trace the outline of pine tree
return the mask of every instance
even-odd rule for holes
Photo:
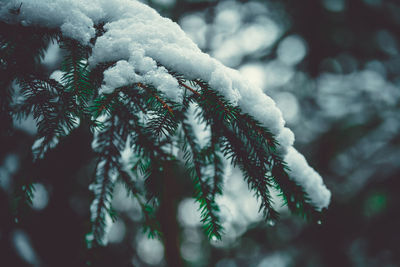
[[[131,82],[110,89],[108,76],[114,70],[120,70],[123,63],[119,60],[105,60],[97,64],[89,65],[96,43],[108,30],[103,20],[94,25],[95,32],[90,40],[69,36],[63,27],[46,27],[45,23],[25,25],[19,15],[24,9],[23,5],[13,9],[9,8],[0,23],[1,94],[0,103],[1,119],[3,123],[1,134],[3,139],[12,132],[12,120],[24,118],[32,113],[37,125],[37,139],[33,146],[33,161],[38,162],[46,158],[48,152],[77,127],[89,128],[93,135],[93,149],[96,155],[96,166],[93,181],[89,188],[93,191],[93,201],[91,207],[91,231],[87,236],[88,247],[106,244],[106,237],[111,221],[117,219],[111,204],[114,186],[118,183],[124,184],[129,194],[139,202],[144,216],[144,225],[150,236],[159,236],[163,234],[157,216],[162,204],[160,184],[173,168],[182,167],[193,183],[193,197],[198,202],[205,234],[211,239],[220,239],[223,232],[216,198],[223,193],[224,158],[241,170],[244,178],[260,203],[259,209],[267,220],[276,221],[279,216],[273,205],[271,190],[277,190],[291,211],[313,221],[321,220],[321,207],[316,207],[300,184],[290,177],[290,170],[283,157],[282,148],[272,130],[267,127],[211,85],[210,81],[182,73],[170,66],[156,60],[158,73],[150,78]],[[40,68],[40,61],[49,42],[56,42],[63,51],[62,79],[55,79]],[[16,194],[19,205],[31,202],[34,189],[31,180],[20,181],[20,189]],[[200,141],[193,124],[193,116],[195,122],[205,127],[210,134],[205,143]],[[163,88],[163,83],[168,85],[171,79],[176,82],[181,95],[174,97],[170,89]],[[129,149],[132,155],[128,166],[121,158],[121,150]],[[18,101],[12,101],[14,95],[19,95]]]

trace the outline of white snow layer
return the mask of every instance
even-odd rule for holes
[[[156,62],[189,78],[199,78],[209,83],[211,87],[217,90],[229,101],[240,106],[243,111],[251,115],[276,135],[281,146],[280,151],[291,170],[290,176],[308,192],[312,204],[321,209],[328,206],[331,194],[324,184],[320,175],[309,166],[303,156],[293,148],[294,136],[291,130],[285,127],[281,111],[276,106],[275,102],[260,89],[254,87],[235,70],[226,67],[217,60],[202,52],[181,29],[179,25],[166,18],[161,17],[156,11],[144,4],[133,0],[93,0],[89,1],[73,0],[0,0],[0,19],[9,23],[20,23],[24,25],[39,25],[51,28],[60,28],[64,36],[76,39],[83,44],[89,44],[89,40],[94,37],[95,33],[94,25],[100,22],[105,22],[105,34],[98,38],[92,49],[92,54],[89,60],[91,68],[100,62],[117,61],[116,65],[105,71],[104,84],[100,89],[100,93],[111,93],[115,88],[137,82],[149,83],[161,90],[169,98],[176,101],[181,100],[182,91],[174,77],[169,74],[164,67],[157,66]],[[10,10],[17,9],[22,4],[19,14],[15,15]]]

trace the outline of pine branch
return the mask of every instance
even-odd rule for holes
[[[118,172],[120,178],[133,195],[138,200],[145,218],[145,230],[148,231],[150,236],[160,236],[159,223],[156,221],[154,208],[142,201],[138,191],[128,174],[124,172],[120,162],[120,152],[125,148],[128,137],[134,145],[134,151],[138,154],[140,159],[147,158],[151,158],[151,160],[147,160],[148,165],[142,164],[137,164],[148,179],[147,184],[154,181],[155,172],[158,168],[156,163],[159,156],[163,157],[165,154],[160,147],[160,143],[155,141],[152,134],[145,130],[139,119],[134,111],[138,111],[137,101],[132,101],[126,102],[131,98],[135,99],[138,95],[125,93],[133,88],[120,88],[112,94],[103,97],[96,101],[97,107],[103,107],[107,112],[109,118],[103,123],[103,129],[97,136],[95,150],[99,151],[100,158],[102,158],[111,164],[110,167],[114,172]],[[92,233],[89,237],[93,236],[94,241],[101,245],[105,239],[107,214],[102,215],[101,211],[105,212],[110,204],[104,203],[103,205],[101,200],[106,200],[110,198],[103,195],[108,192],[104,183],[115,183],[102,179],[103,189],[95,193],[95,199],[92,205],[96,205],[98,209],[96,217],[92,219],[93,225]],[[143,159],[139,162],[143,163]],[[97,108],[94,105],[93,109]]]
[[[38,137],[33,147],[35,159],[42,158],[48,149],[54,147],[58,142],[58,138],[65,136],[78,125],[77,119],[71,112],[71,97],[63,91],[63,86],[56,81],[51,79],[46,79],[40,80],[32,77],[24,80],[20,80],[21,92],[25,99],[23,103],[16,106],[15,113],[20,117],[24,117],[32,112],[34,118],[37,122],[38,132]]]
[[[209,125],[217,124],[217,129],[223,129],[222,137],[225,140],[223,150],[228,158],[231,158],[233,163],[239,165],[249,183],[250,187],[255,190],[256,196],[260,198],[262,202],[260,208],[266,217],[274,220],[278,218],[278,214],[272,207],[272,201],[269,193],[269,188],[273,187],[280,191],[285,202],[293,213],[301,215],[312,220],[317,220],[321,215],[310,203],[307,195],[302,188],[289,178],[287,173],[288,169],[285,163],[276,152],[277,141],[272,134],[249,115],[244,113],[238,108],[232,106],[210,88],[204,82],[197,80],[190,82],[194,85],[199,86],[199,91],[185,84],[185,80],[180,76],[179,84],[194,94],[196,100],[203,110],[203,116]],[[260,173],[254,173],[253,169],[261,170]],[[224,122],[219,125],[218,122]]]
[[[95,99],[93,104],[91,105],[89,109],[94,118],[98,118],[99,116],[107,114],[107,115],[111,115],[113,108],[117,102],[118,100],[118,95],[120,90],[115,90],[113,93],[109,94],[105,94]]]
[[[304,191],[303,188],[290,179],[288,173],[289,169],[280,157],[276,155],[272,155],[273,166],[271,171],[271,175],[274,180],[275,184],[275,188],[280,192],[283,198],[285,203],[289,208],[291,212],[297,214],[315,222],[321,219],[322,214],[316,210],[316,208],[311,204],[307,195]]]
[[[27,76],[38,73],[39,65],[38,63],[43,56],[49,41],[57,36],[57,32],[52,30],[36,27],[28,29],[19,25],[11,25],[0,21],[0,109],[0,120],[2,124],[0,131],[0,137],[5,137],[10,135],[12,130],[12,118],[13,114],[12,101],[12,96],[14,93],[14,89],[11,82],[17,79],[22,79]]]
[[[150,238],[154,238],[162,236],[160,229],[160,225],[156,217],[155,210],[152,206],[144,202],[142,198],[142,194],[138,188],[137,188],[136,184],[132,179],[128,173],[119,171],[120,175],[119,177],[120,181],[124,184],[129,196],[130,195],[133,196],[138,202],[144,217],[144,227],[143,229],[145,233],[147,233]]]
[[[107,233],[111,223],[112,213],[111,203],[113,191],[119,166],[120,148],[121,144],[117,142],[121,140],[115,140],[118,120],[116,116],[111,116],[105,121],[103,131],[96,133],[94,150],[99,154],[96,170],[95,182],[91,185],[91,189],[94,193],[94,199],[91,206],[91,213],[92,231],[87,237],[87,242],[89,247],[96,245],[105,245],[107,241]]]
[[[144,89],[148,92],[152,94],[157,101],[162,104],[162,107],[168,110],[168,112],[172,115],[174,114],[173,110],[161,97],[156,94],[152,88],[141,83],[137,83],[136,85]]]
[[[194,81],[193,83],[199,85],[201,90],[200,92],[188,86],[180,79],[181,85],[196,95],[196,101],[202,109],[202,116],[208,125],[214,125],[214,133],[222,137],[221,146],[225,156],[232,161],[233,165],[238,165],[242,171],[251,189],[255,190],[255,195],[261,200],[260,211],[263,211],[265,219],[275,220],[278,218],[278,214],[272,206],[272,200],[269,192],[269,188],[272,184],[267,175],[268,170],[265,165],[268,161],[268,153],[269,149],[262,149],[266,147],[259,139],[255,139],[254,130],[247,127],[243,129],[245,125],[242,119],[245,118],[249,119],[249,116],[242,114],[239,108],[231,105],[213,90],[200,81]]]
[[[211,188],[204,179],[201,169],[205,164],[204,159],[202,160],[200,149],[190,124],[189,126],[183,119],[182,124],[182,128],[184,136],[184,142],[188,144],[183,146],[185,164],[194,184],[194,197],[200,206],[199,208],[201,212],[202,221],[205,232],[209,239],[221,239],[222,228],[218,214],[219,212],[219,208],[215,201],[215,193],[218,191]],[[219,176],[219,173],[215,174]]]
[[[125,87],[121,89],[122,94],[119,99],[118,112],[119,116],[124,116],[123,119],[130,134],[130,139],[136,154],[146,157],[157,162],[157,158],[165,160],[171,157],[167,152],[163,151],[163,147],[169,143],[169,140],[161,140],[158,134],[153,131],[154,130],[151,126],[161,129],[169,134],[173,133],[177,127],[177,120],[175,115],[180,114],[176,110],[171,113],[168,108],[164,108],[165,101],[160,102],[154,95],[156,94],[150,86],[144,86],[148,89],[141,92],[137,89],[145,85],[139,87],[136,83],[131,86]],[[147,116],[147,122],[141,121],[137,115],[140,110],[144,113],[141,115]],[[162,124],[158,123],[152,122],[152,119],[156,120]],[[169,116],[164,121],[163,116]],[[168,106],[172,111],[172,106],[168,105]],[[147,108],[143,112],[144,106]]]
[[[61,80],[65,87],[66,91],[72,92],[76,99],[77,104],[84,105],[86,106],[89,99],[89,97],[93,95],[93,88],[89,79],[90,75],[88,68],[87,61],[88,53],[88,49],[77,42],[77,41],[69,39],[63,39],[60,44],[60,48],[64,49],[68,52],[62,63],[62,70],[64,73]]]
[[[91,189],[94,193],[95,197],[91,205],[91,214],[92,229],[91,233],[87,235],[87,243],[89,248],[98,245],[105,245],[107,242],[106,236],[112,221],[112,214],[111,203],[113,191],[115,180],[115,174],[113,170],[112,162],[109,157],[103,158],[105,159],[100,159],[97,165],[96,170],[96,175],[95,182],[91,185]]]
[[[223,174],[224,176],[223,166],[224,168],[223,163],[221,158],[219,154],[220,150],[219,147],[220,139],[221,137],[216,134],[218,132],[214,125],[213,126],[212,124],[211,129],[210,149],[207,150],[208,153],[205,154],[206,158],[211,162],[212,161],[214,171],[213,182],[213,186],[211,194],[214,199],[215,199],[216,195],[218,195],[222,194]]]
[[[277,220],[278,214],[273,207],[270,189],[275,188],[280,191],[283,198],[291,211],[314,219],[318,215],[302,188],[289,178],[287,165],[276,151],[278,144],[273,134],[251,116],[232,104],[202,80],[188,80],[176,73],[171,73],[185,91],[183,103],[175,103],[166,99],[164,95],[154,87],[140,82],[114,89],[111,94],[98,95],[97,90],[103,81],[104,71],[116,62],[101,64],[89,72],[87,61],[90,53],[90,48],[70,39],[60,38],[58,40],[66,53],[62,66],[63,75],[61,83],[51,79],[40,77],[34,70],[38,55],[43,56],[43,43],[37,42],[36,50],[29,63],[31,68],[22,78],[17,76],[25,101],[14,108],[12,115],[23,117],[32,113],[37,122],[39,139],[34,146],[34,150],[38,157],[43,157],[46,151],[57,143],[59,139],[67,135],[82,120],[94,127],[95,132],[94,149],[98,155],[95,178],[91,187],[94,193],[94,199],[91,208],[92,231],[88,236],[88,246],[105,244],[107,232],[114,213],[111,206],[113,190],[117,177],[124,183],[130,194],[138,200],[144,215],[145,225],[151,235],[160,235],[160,227],[156,217],[157,204],[161,201],[163,179],[167,173],[166,164],[178,163],[175,155],[166,148],[175,146],[176,135],[180,134],[183,141],[181,146],[184,153],[183,160],[194,185],[194,197],[199,204],[203,226],[208,237],[220,239],[222,230],[216,198],[222,193],[223,175],[222,155],[240,168],[248,185],[260,202],[260,210],[266,219]],[[193,103],[199,106],[198,118],[211,129],[211,136],[204,147],[200,146],[191,125],[187,122],[189,105]],[[0,65],[14,78],[14,70],[23,71],[20,60],[17,64],[12,63],[12,58],[18,49],[0,33],[0,56]],[[145,178],[146,190],[139,190],[131,176],[122,168],[121,153],[127,146],[127,139],[138,160],[132,168]],[[9,103],[13,89],[9,87],[10,80],[0,83],[6,89],[0,92],[5,96],[0,101],[0,117],[10,120],[11,109]],[[32,196],[32,187],[26,186],[22,191],[29,201]],[[95,38],[105,31],[100,23],[97,28],[98,32]],[[151,199],[155,205],[148,204]],[[19,41],[18,36],[12,37]]]
[[[244,178],[248,183],[251,189],[255,191],[255,195],[261,202],[260,209],[263,213],[265,218],[274,221],[278,219],[278,214],[272,206],[272,201],[269,189],[271,186],[271,182],[267,175],[267,171],[265,167],[265,163],[259,160],[254,154],[247,150],[241,139],[236,136],[233,132],[225,128],[224,133],[225,138],[222,144],[222,150],[225,156],[230,159],[234,165],[238,165],[242,172],[243,172]]]

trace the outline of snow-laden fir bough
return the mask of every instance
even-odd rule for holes
[[[245,79],[235,70],[226,67],[200,50],[185,34],[178,25],[140,2],[127,0],[94,0],[90,1],[70,0],[30,0],[0,1],[2,74],[9,76],[2,83],[2,90],[10,94],[12,80],[19,84],[24,100],[13,106],[9,101],[1,101],[2,116],[23,116],[32,112],[38,124],[38,139],[33,148],[36,157],[44,157],[48,149],[55,146],[59,138],[67,135],[81,123],[87,123],[94,132],[93,148],[98,156],[95,180],[91,186],[95,196],[91,206],[92,231],[88,236],[89,244],[105,244],[107,232],[112,214],[111,201],[114,184],[119,181],[125,184],[133,196],[138,199],[143,211],[146,225],[152,233],[157,233],[158,225],[154,215],[158,202],[149,202],[138,182],[143,177],[149,185],[157,175],[163,175],[163,165],[173,162],[182,162],[193,180],[195,197],[199,203],[204,226],[208,236],[220,238],[221,231],[216,196],[222,194],[223,168],[223,156],[241,169],[244,177],[260,202],[260,208],[266,219],[276,219],[278,215],[272,206],[270,190],[276,188],[291,211],[311,219],[317,219],[322,209],[329,205],[330,193],[319,174],[310,167],[303,156],[293,147],[294,135],[285,125],[282,115],[272,99]],[[32,65],[43,52],[49,40],[55,40],[66,51],[61,70],[61,79],[40,76],[34,71],[17,72],[25,62],[13,60],[19,50],[30,49]],[[135,159],[128,169],[121,160],[121,153],[127,146],[131,149]],[[202,144],[195,135],[196,122],[205,125],[208,132],[208,137]],[[35,43],[32,47],[17,41],[19,37]],[[198,119],[193,121],[194,110]],[[157,200],[157,194],[151,196]]]

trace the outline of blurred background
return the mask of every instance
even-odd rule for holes
[[[277,102],[289,127],[297,134],[295,145],[322,176],[332,194],[332,201],[323,221],[318,224],[312,224],[292,215],[276,201],[282,219],[276,224],[266,223],[258,212],[258,205],[252,194],[236,169],[227,166],[224,193],[218,201],[225,230],[222,241],[208,241],[201,228],[197,206],[188,192],[177,199],[175,226],[170,232],[179,238],[177,254],[187,266],[241,267],[350,266],[370,267],[377,266],[400,266],[400,39],[400,4],[398,0],[276,0],[254,1],[182,0],[151,0],[145,2],[180,25],[199,47],[228,66],[239,70],[253,84],[260,87]],[[87,255],[84,238],[89,229],[89,208],[92,196],[88,188],[94,169],[89,137],[79,129],[57,147],[39,169],[39,175],[32,207],[25,210],[18,220],[14,220],[12,195],[22,177],[30,177],[30,150],[36,130],[32,119],[15,123],[15,132],[11,138],[0,140],[0,265],[5,267],[26,266],[84,266]],[[113,203],[119,217],[111,228],[108,246],[91,251],[91,266],[166,266],[165,249],[161,241],[147,238],[141,227],[143,218],[138,203],[128,197],[123,187],[117,184]],[[60,49],[55,45],[50,45],[42,64],[51,71],[60,65]],[[187,192],[191,183],[180,183],[182,192]]]

